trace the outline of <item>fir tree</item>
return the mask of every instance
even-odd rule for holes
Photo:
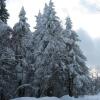
[[[70,86],[72,82],[72,86],[70,87],[72,87],[71,91],[68,92],[72,92],[71,95],[71,96],[76,94],[77,95],[81,94],[82,95],[86,94],[87,92],[87,95],[89,91],[90,93],[90,89],[89,84],[91,85],[90,83],[91,79],[89,77],[88,66],[87,68],[85,61],[86,63],[86,58],[83,54],[83,53],[80,48],[78,44],[79,40],[80,41],[76,32],[72,30],[72,23],[70,17],[67,17],[66,24],[66,28],[63,35],[63,38],[66,44],[68,53],[68,56],[70,60],[66,63],[68,68],[67,71],[69,75],[67,76],[72,77],[70,78],[67,80],[69,84],[69,81],[70,83],[70,85],[68,85],[68,89]],[[70,82],[70,80],[71,78],[74,79]]]
[[[63,87],[63,75],[61,73],[62,69],[63,69],[61,65],[61,60],[63,57],[64,53],[63,53],[65,49],[65,45],[61,37],[62,28],[60,24],[59,18],[56,15],[56,14],[53,3],[51,0],[48,5],[46,3],[45,6],[43,14],[41,14],[40,11],[37,17],[36,31],[34,33],[33,43],[34,51],[33,55],[34,63],[35,72],[34,73],[34,77],[33,86],[35,87],[36,95],[34,95],[39,97],[42,96],[46,95],[44,96],[61,96],[64,90],[60,91],[60,87]],[[53,75],[51,74],[57,74],[57,75],[58,76],[53,78]],[[48,85],[51,80],[53,84]],[[58,73],[54,73],[57,71],[58,71]],[[59,78],[58,74],[62,76],[60,76]],[[55,72],[53,69],[54,66]],[[58,92],[58,88],[59,86],[59,90]],[[58,82],[61,81],[60,83]],[[57,80],[59,81],[56,81]],[[52,92],[54,93],[51,93]]]
[[[7,0],[0,0],[0,19],[5,23],[7,23],[7,18],[8,20],[9,15],[7,11],[5,1]]]
[[[14,52],[11,46],[11,42],[10,38],[11,40],[10,36],[13,34],[13,30],[3,22],[0,20],[0,94],[1,92],[0,98],[4,98],[2,100],[5,98],[5,99],[9,98],[8,99],[13,96],[13,89],[14,91],[16,84],[15,86],[16,82],[15,84],[16,80],[15,67],[15,57]]]
[[[16,55],[16,59],[21,59],[26,57],[26,50],[27,46],[29,46],[31,42],[30,43],[31,40],[29,39],[33,36],[32,35],[29,28],[29,24],[26,22],[27,18],[25,17],[26,13],[24,9],[24,7],[22,7],[22,8],[19,15],[19,22],[15,24],[15,26],[13,28],[15,33],[14,33],[12,38],[14,43],[15,43],[15,45],[16,49],[15,47]]]
[[[29,64],[30,62],[30,58],[29,60],[31,51],[30,49],[31,45],[32,34],[29,28],[29,24],[26,22],[27,18],[25,17],[26,13],[24,9],[24,7],[22,7],[19,15],[19,22],[15,24],[14,28],[13,26],[14,32],[14,33],[12,37],[13,44],[14,44],[13,48],[15,53],[16,65],[16,72],[17,74],[18,84],[19,82],[21,86],[22,85],[26,83],[26,79],[28,71],[31,71],[29,70],[30,68]],[[24,90],[25,91],[24,89],[22,92],[22,94]],[[27,74],[26,72],[27,70]],[[24,94],[23,95],[24,97]]]

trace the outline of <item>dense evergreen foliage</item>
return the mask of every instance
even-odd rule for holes
[[[59,17],[56,16],[55,8],[52,1],[50,0],[49,4],[45,4],[44,10],[43,13],[39,12],[39,13],[36,17],[36,22],[35,31],[32,33],[29,28],[29,24],[27,22],[27,18],[25,17],[26,13],[23,6],[22,8],[19,15],[19,22],[14,25],[13,29],[12,29],[6,24],[5,23],[7,22],[8,16],[7,10],[3,10],[5,7],[5,3],[1,0],[1,1],[4,5],[3,9],[1,4],[0,14],[0,67],[0,91],[1,95],[0,100],[3,100],[11,98],[18,96],[33,96],[37,97],[46,96],[55,96],[60,97],[67,94],[71,96],[76,96],[81,95],[90,94],[92,90],[90,87],[92,86],[91,78],[89,76],[88,68],[86,65],[86,58],[81,50],[79,46],[80,41],[77,34],[72,28],[72,23],[70,17],[67,17],[66,22],[66,29],[64,29],[61,25]],[[1,14],[2,11],[6,12]],[[4,16],[3,18],[1,17]]]
[[[7,18],[8,20],[9,15],[7,11],[5,1],[7,0],[0,0],[0,19],[5,23],[7,23]]]

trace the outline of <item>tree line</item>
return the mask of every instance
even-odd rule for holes
[[[66,17],[65,30],[61,25],[61,23],[59,18],[56,14],[55,7],[52,1],[50,0],[50,1],[47,5],[46,3],[42,14],[40,11],[36,17],[36,22],[35,31],[33,32],[30,31],[30,26],[27,22],[26,13],[24,8],[23,6],[19,14],[19,22],[18,22],[14,25],[13,29],[7,25],[7,20],[9,16],[9,15],[6,8],[5,0],[0,0],[0,100],[9,100],[10,98],[26,96],[42,97],[43,96],[53,96],[60,97],[64,95],[74,96],[77,97],[81,95],[91,94],[93,90],[92,85],[92,80],[89,75],[89,70],[86,64],[86,58],[80,48],[79,45],[80,40],[77,34],[72,28],[72,22],[70,16]]]

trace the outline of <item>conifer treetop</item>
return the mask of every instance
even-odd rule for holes
[[[27,18],[25,17],[26,13],[24,7],[22,6],[21,10],[19,15],[20,21],[25,22]]]
[[[37,20],[41,18],[42,16],[41,11],[40,13],[40,9],[39,12],[37,16],[36,15]]]
[[[66,19],[66,28],[67,30],[71,30],[72,28],[72,22],[70,17],[69,15]]]
[[[41,23],[42,17],[42,15],[39,9],[39,12],[37,16],[36,17],[36,22],[37,22],[35,27],[33,28],[37,29],[41,27],[42,21]]]
[[[16,33],[17,31],[17,35],[19,31],[20,34],[20,32],[24,34],[30,31],[29,27],[31,26],[26,22],[27,18],[25,17],[26,13],[24,7],[22,5],[22,7],[19,14],[19,22],[15,24],[13,28]]]
[[[51,17],[51,18],[55,16],[56,12],[55,13],[54,5],[52,1],[53,0],[50,0],[49,4],[47,4],[49,5],[45,4],[44,13],[45,11],[44,15],[47,16]]]
[[[49,1],[49,6],[52,7],[54,7],[54,5],[52,1],[52,0]]]

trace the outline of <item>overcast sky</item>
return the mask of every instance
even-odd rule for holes
[[[73,29],[77,31],[82,41],[81,43],[81,47],[83,50],[83,51],[87,57],[88,62],[88,65],[100,65],[100,46],[100,39],[99,41],[100,35],[100,0],[52,0],[54,3],[57,14],[60,18],[62,22],[63,25],[65,21],[65,18],[69,15],[71,17],[73,24]],[[50,1],[48,0],[7,0],[7,8],[10,14],[10,19],[9,17],[8,23],[12,28],[17,21],[18,23],[18,15],[22,6],[24,6],[27,14],[28,22],[31,26],[31,30],[33,31],[34,30],[33,27],[34,27],[36,23],[35,22],[35,15],[37,15],[39,11],[43,11],[44,5]]]

